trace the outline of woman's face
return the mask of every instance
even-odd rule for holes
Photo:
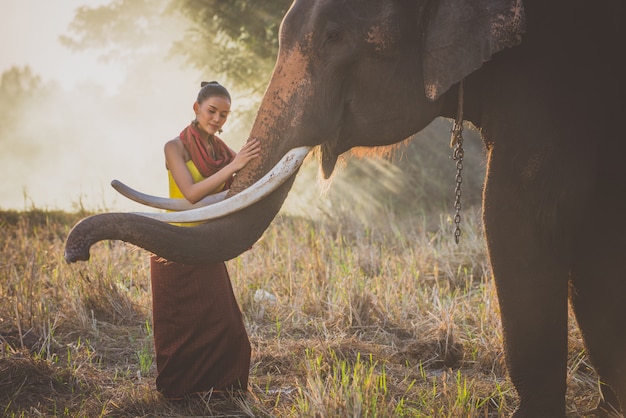
[[[221,96],[211,96],[200,103],[196,102],[194,104],[194,110],[196,114],[196,119],[200,128],[201,129],[210,135],[213,135],[220,131],[223,125],[226,121],[230,112],[230,108],[231,104],[229,99]]]

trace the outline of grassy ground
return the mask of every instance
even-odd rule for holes
[[[345,214],[323,222],[279,216],[252,250],[228,263],[235,290],[244,315],[253,348],[249,393],[243,398],[218,399],[210,395],[169,404],[154,391],[155,368],[152,341],[148,253],[117,241],[97,244],[92,250],[92,261],[68,266],[62,258],[64,241],[71,226],[85,214],[36,211],[0,213],[0,415],[11,417],[51,416],[120,417],[185,416],[342,417],[507,417],[516,407],[516,395],[506,375],[496,297],[485,254],[477,213],[465,212],[464,235],[456,246],[448,217],[407,224],[388,217],[366,226]],[[579,417],[597,401],[597,377],[590,368],[573,320],[571,322],[568,379],[568,417]]]

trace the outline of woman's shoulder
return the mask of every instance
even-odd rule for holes
[[[184,148],[184,146],[179,136],[176,137],[170,140],[165,143],[165,148]]]
[[[175,155],[182,156],[185,161],[189,160],[190,156],[186,148],[178,135],[177,137],[170,140],[165,143],[164,148],[166,155],[170,155],[174,156]]]

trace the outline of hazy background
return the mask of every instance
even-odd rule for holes
[[[77,7],[84,5],[95,7],[109,2],[101,0],[1,0],[0,5],[0,40],[2,47],[0,58],[0,71],[4,73],[12,68],[30,68],[33,76],[41,78],[41,84],[26,104],[13,103],[14,124],[12,131],[0,137],[0,206],[4,209],[26,209],[32,207],[69,210],[81,205],[89,209],[137,209],[137,205],[125,201],[108,185],[115,177],[146,192],[163,195],[167,194],[162,148],[165,141],[176,136],[193,117],[192,105],[202,77],[199,70],[184,68],[184,60],[167,59],[169,49],[144,51],[127,57],[114,57],[105,62],[100,51],[73,51],[61,44],[59,37],[67,33]],[[164,33],[164,37],[175,35]]]
[[[32,209],[142,210],[146,209],[118,195],[109,185],[114,178],[146,193],[167,196],[167,182],[162,148],[165,142],[178,134],[193,118],[192,106],[201,81],[218,80],[228,86],[233,97],[233,111],[221,137],[237,150],[246,138],[258,102],[269,78],[276,56],[278,26],[291,0],[267,0],[261,3],[234,0],[227,2],[215,0],[0,0],[0,208],[22,210]],[[447,209],[453,201],[456,171],[449,146],[450,121],[438,120],[414,140],[386,158],[353,160],[341,165],[327,193],[318,184],[317,166],[313,160],[303,167],[284,209],[299,214],[350,212],[358,215],[359,208],[400,209],[406,213]],[[464,173],[464,206],[478,203],[484,168],[480,142],[476,134],[466,130],[466,161]]]

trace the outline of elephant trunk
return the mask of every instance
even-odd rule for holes
[[[120,240],[133,244],[167,260],[190,264],[202,264],[228,260],[234,258],[250,248],[260,238],[280,209],[295,179],[295,174],[266,198],[230,216],[210,221],[194,227],[184,227],[172,225],[143,216],[130,213],[107,213],[94,215],[83,220],[74,226],[67,238],[65,250],[65,258],[67,262],[85,261],[89,259],[91,245],[103,240]]]

